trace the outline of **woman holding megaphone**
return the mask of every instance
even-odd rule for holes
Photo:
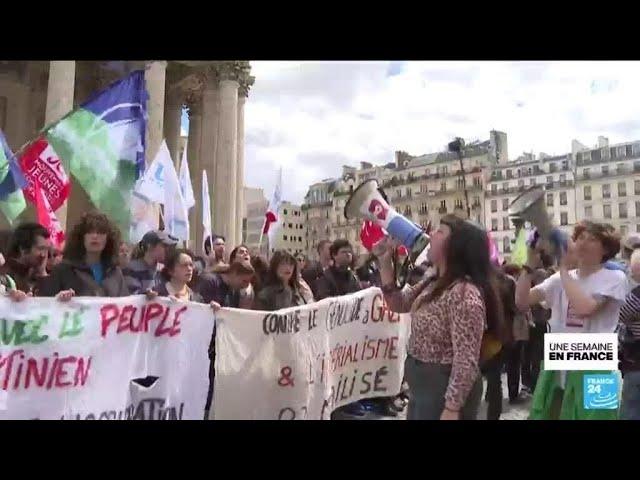
[[[381,278],[386,301],[391,309],[398,312],[411,312],[412,328],[405,368],[405,376],[410,388],[410,398],[407,416],[408,420],[443,420],[476,419],[482,394],[482,380],[479,367],[483,337],[490,331],[498,340],[507,339],[495,276],[490,260],[488,235],[485,230],[456,216],[446,215],[441,219],[440,226],[431,235],[428,258],[438,272],[435,280],[424,279],[414,286],[401,290],[397,287],[393,264],[394,242],[387,238],[374,247],[374,252],[379,258]]]

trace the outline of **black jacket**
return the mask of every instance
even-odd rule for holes
[[[341,270],[332,265],[325,270],[322,276],[315,281],[314,296],[318,301],[328,297],[333,297],[340,296],[356,292],[360,290],[360,284],[358,278],[351,269]]]
[[[104,266],[104,276],[102,285],[98,285],[94,278],[90,267],[83,263],[65,260],[55,267],[43,283],[42,287],[40,291],[40,296],[51,297],[64,290],[73,289],[76,296],[80,296],[121,297],[129,295],[129,291],[126,285],[125,279],[119,266],[111,265]]]
[[[296,290],[295,291],[289,288],[285,288],[281,285],[267,285],[259,292],[255,300],[254,310],[273,311],[291,307],[304,305],[313,301],[313,298],[305,298],[301,292]]]

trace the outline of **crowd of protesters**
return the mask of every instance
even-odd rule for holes
[[[378,244],[374,252],[357,263],[350,242],[344,239],[320,241],[317,260],[311,262],[303,253],[273,252],[269,260],[239,244],[228,253],[224,236],[214,236],[205,242],[203,257],[178,247],[179,241],[162,231],[150,231],[134,246],[121,241],[119,228],[103,213],[89,211],[70,230],[63,252],[50,247],[48,230],[36,223],[23,223],[10,232],[0,232],[0,292],[19,302],[30,296],[55,297],[64,302],[75,296],[117,297],[141,294],[209,304],[214,312],[226,307],[272,311],[312,303],[326,298],[347,295],[372,286],[380,287],[391,310],[411,314],[412,328],[405,368],[405,384],[399,396],[361,401],[336,410],[332,418],[363,417],[370,411],[385,415],[396,415],[408,406],[407,419],[477,419],[483,397],[487,403],[487,419],[500,419],[503,405],[502,375],[506,372],[508,401],[514,405],[532,396],[530,419],[640,418],[640,241],[631,237],[622,247],[623,267],[612,262],[621,250],[621,239],[612,226],[584,221],[576,226],[563,255],[556,260],[539,245],[532,245],[525,265],[498,265],[490,256],[487,232],[478,225],[447,214],[432,235],[427,261],[411,270],[404,288],[397,284],[392,258],[397,245],[388,238]],[[544,333],[551,332],[609,333],[618,331],[623,384],[621,410],[586,410],[582,403],[582,383],[585,372],[545,372],[543,364]],[[210,385],[206,408],[210,408],[213,389],[216,328],[210,343]]]

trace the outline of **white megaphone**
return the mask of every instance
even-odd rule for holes
[[[368,219],[387,231],[389,235],[406,247],[409,253],[401,271],[396,268],[396,276],[399,284],[404,285],[409,269],[414,266],[416,260],[429,244],[430,238],[420,227],[393,209],[382,196],[377,181],[373,179],[361,184],[351,195],[344,208],[344,214],[347,219],[362,218]]]

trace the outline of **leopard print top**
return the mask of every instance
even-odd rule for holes
[[[413,287],[384,295],[391,310],[402,312],[411,311],[412,324],[408,348],[408,354],[423,362],[453,366],[445,396],[445,403],[448,408],[454,410],[461,409],[479,374],[479,362],[482,339],[486,323],[486,310],[480,290],[474,285],[466,281],[453,284],[436,299],[428,303],[424,300],[435,284],[427,285],[428,281],[424,280]]]

